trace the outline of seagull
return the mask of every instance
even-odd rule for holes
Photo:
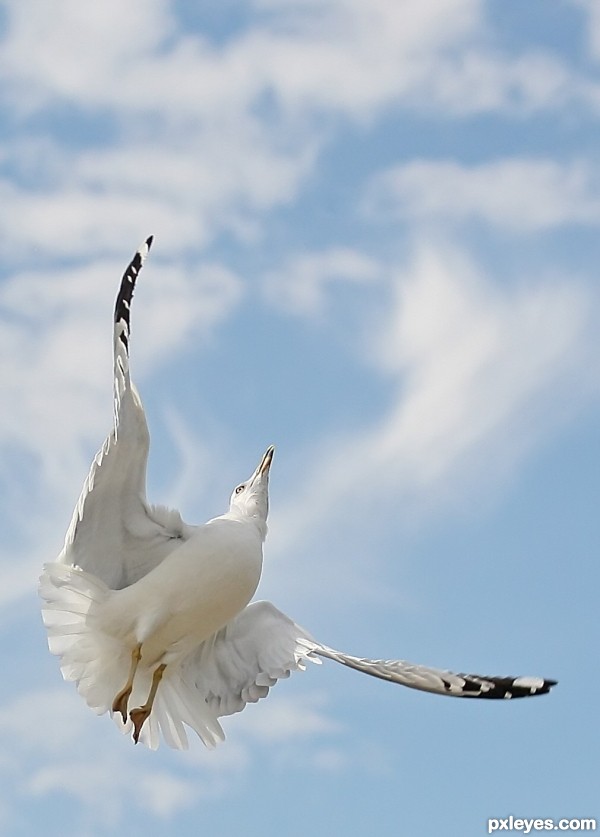
[[[114,312],[114,426],[91,464],[59,557],[44,565],[39,588],[50,653],[58,655],[63,679],[75,682],[80,695],[98,715],[109,712],[122,731],[155,750],[161,740],[174,749],[188,748],[187,726],[210,748],[225,738],[219,718],[241,711],[247,704],[265,697],[278,680],[325,658],[392,683],[442,695],[467,698],[508,699],[546,694],[557,681],[535,677],[503,677],[453,673],[399,660],[376,660],[352,656],[323,645],[268,601],[251,601],[261,576],[269,506],[268,483],[275,447],[269,446],[251,476],[232,490],[228,511],[202,525],[187,525],[176,510],[148,503],[145,488],[149,433],[141,399],[129,375],[130,310],[136,281],[154,239],[150,236],[135,254],[122,277]]]

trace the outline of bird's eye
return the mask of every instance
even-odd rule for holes
[[[242,484],[237,487],[236,488],[234,493],[237,495],[241,493],[244,490],[245,486],[246,485]]]

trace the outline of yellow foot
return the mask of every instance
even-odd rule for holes
[[[132,721],[134,726],[133,738],[136,745],[139,740],[139,736],[144,723],[151,713],[157,690],[167,664],[160,664],[154,672],[150,691],[146,703],[142,706],[136,709],[131,710],[129,717]]]
[[[132,690],[132,687],[126,687],[117,694],[112,704],[112,710],[114,714],[118,712],[122,715],[123,723],[127,721],[128,703]]]
[[[125,724],[127,720],[128,703],[133,687],[133,682],[138,665],[141,658],[141,643],[132,648],[130,671],[125,685],[122,690],[118,692],[113,701],[112,706],[113,713],[119,712]]]
[[[138,743],[142,727],[149,716],[151,712],[151,707],[144,706],[136,709],[132,709],[129,716],[134,726],[133,739],[136,744]]]

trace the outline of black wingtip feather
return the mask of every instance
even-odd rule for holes
[[[530,678],[513,677],[485,677],[484,679],[495,684],[488,690],[481,691],[476,697],[487,699],[513,699],[525,697],[537,696],[549,693],[552,687],[556,686],[558,681],[547,679],[542,679],[540,685],[533,685]]]
[[[134,255],[131,261],[124,272],[115,304],[114,317],[115,324],[122,322],[125,324],[125,329],[121,332],[120,338],[127,351],[130,327],[130,308],[136,283],[137,277],[143,265],[144,259],[147,254],[143,252],[143,248],[140,248]],[[144,242],[148,252],[152,244],[154,236],[150,235]]]

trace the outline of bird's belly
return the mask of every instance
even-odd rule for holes
[[[151,664],[155,661],[168,663],[175,659],[188,653],[221,628],[242,610],[250,601],[258,584],[260,573],[242,572],[238,571],[233,574],[222,573],[210,581],[205,578],[198,585],[190,581],[185,593],[161,599],[158,626],[149,625],[146,637],[145,619],[140,620],[138,641],[143,642],[143,656],[146,663]]]
[[[190,540],[150,573],[128,588],[115,592],[105,614],[118,634],[131,645],[142,643],[142,663],[149,665],[159,662],[169,663],[188,653],[226,624],[249,603],[259,582],[262,566],[262,550],[260,542],[250,548],[246,542],[238,543],[233,540],[226,550],[220,549],[216,555],[203,544],[198,550]]]

